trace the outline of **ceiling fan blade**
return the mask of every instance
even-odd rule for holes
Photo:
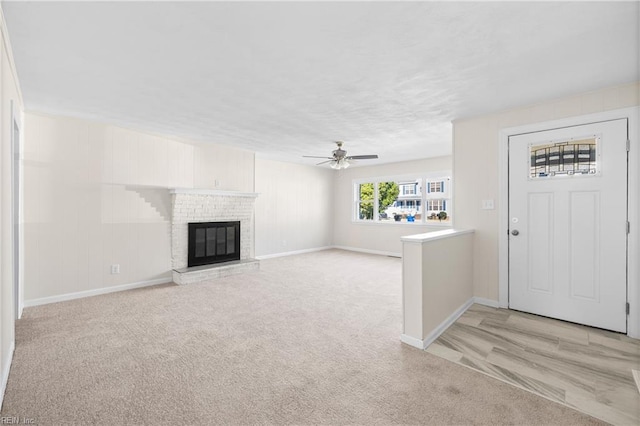
[[[329,159],[333,159],[332,157],[320,156],[308,156],[305,155],[301,157],[308,158],[314,158]]]
[[[378,157],[378,155],[357,155],[353,156],[348,156],[347,159],[359,160],[370,159],[377,159]]]
[[[328,163],[335,160],[331,159],[330,160],[324,161],[316,164],[316,165],[320,165]],[[325,157],[321,157],[319,158],[323,158]]]

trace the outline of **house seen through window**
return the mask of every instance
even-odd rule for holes
[[[354,220],[373,223],[410,223],[444,225],[451,225],[451,183],[450,172],[444,172],[436,176],[414,177],[406,179],[390,179],[382,178],[365,181],[354,181]]]
[[[428,192],[432,193],[443,192],[444,192],[444,182],[442,181],[435,181],[433,182],[429,182],[428,185]]]

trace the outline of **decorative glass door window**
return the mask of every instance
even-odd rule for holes
[[[530,159],[530,179],[547,178],[559,176],[590,175],[594,175],[599,174],[599,167],[598,163],[599,151],[598,147],[600,140],[600,136],[593,136],[585,139],[529,145]]]

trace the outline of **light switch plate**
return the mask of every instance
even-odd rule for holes
[[[494,200],[492,199],[488,199],[486,200],[482,200],[482,209],[487,210],[493,210],[494,208]]]

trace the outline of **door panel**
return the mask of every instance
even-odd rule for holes
[[[530,259],[528,271],[529,290],[548,293],[552,292],[553,277],[551,273],[553,269],[553,253],[554,249],[553,238],[553,222],[552,218],[553,210],[553,194],[549,193],[535,193],[529,194],[528,207],[529,212],[528,216],[530,219],[528,223],[529,233],[529,247]],[[531,232],[534,230],[539,230],[536,232]]]
[[[599,211],[600,211],[599,193],[591,191],[586,192],[570,192],[570,227],[569,246],[570,254],[569,262],[570,296],[585,299],[598,302],[598,290],[600,283],[598,254],[600,227]]]
[[[509,209],[510,225],[509,248],[509,308],[626,333],[627,167],[627,120],[615,120],[509,137]]]

